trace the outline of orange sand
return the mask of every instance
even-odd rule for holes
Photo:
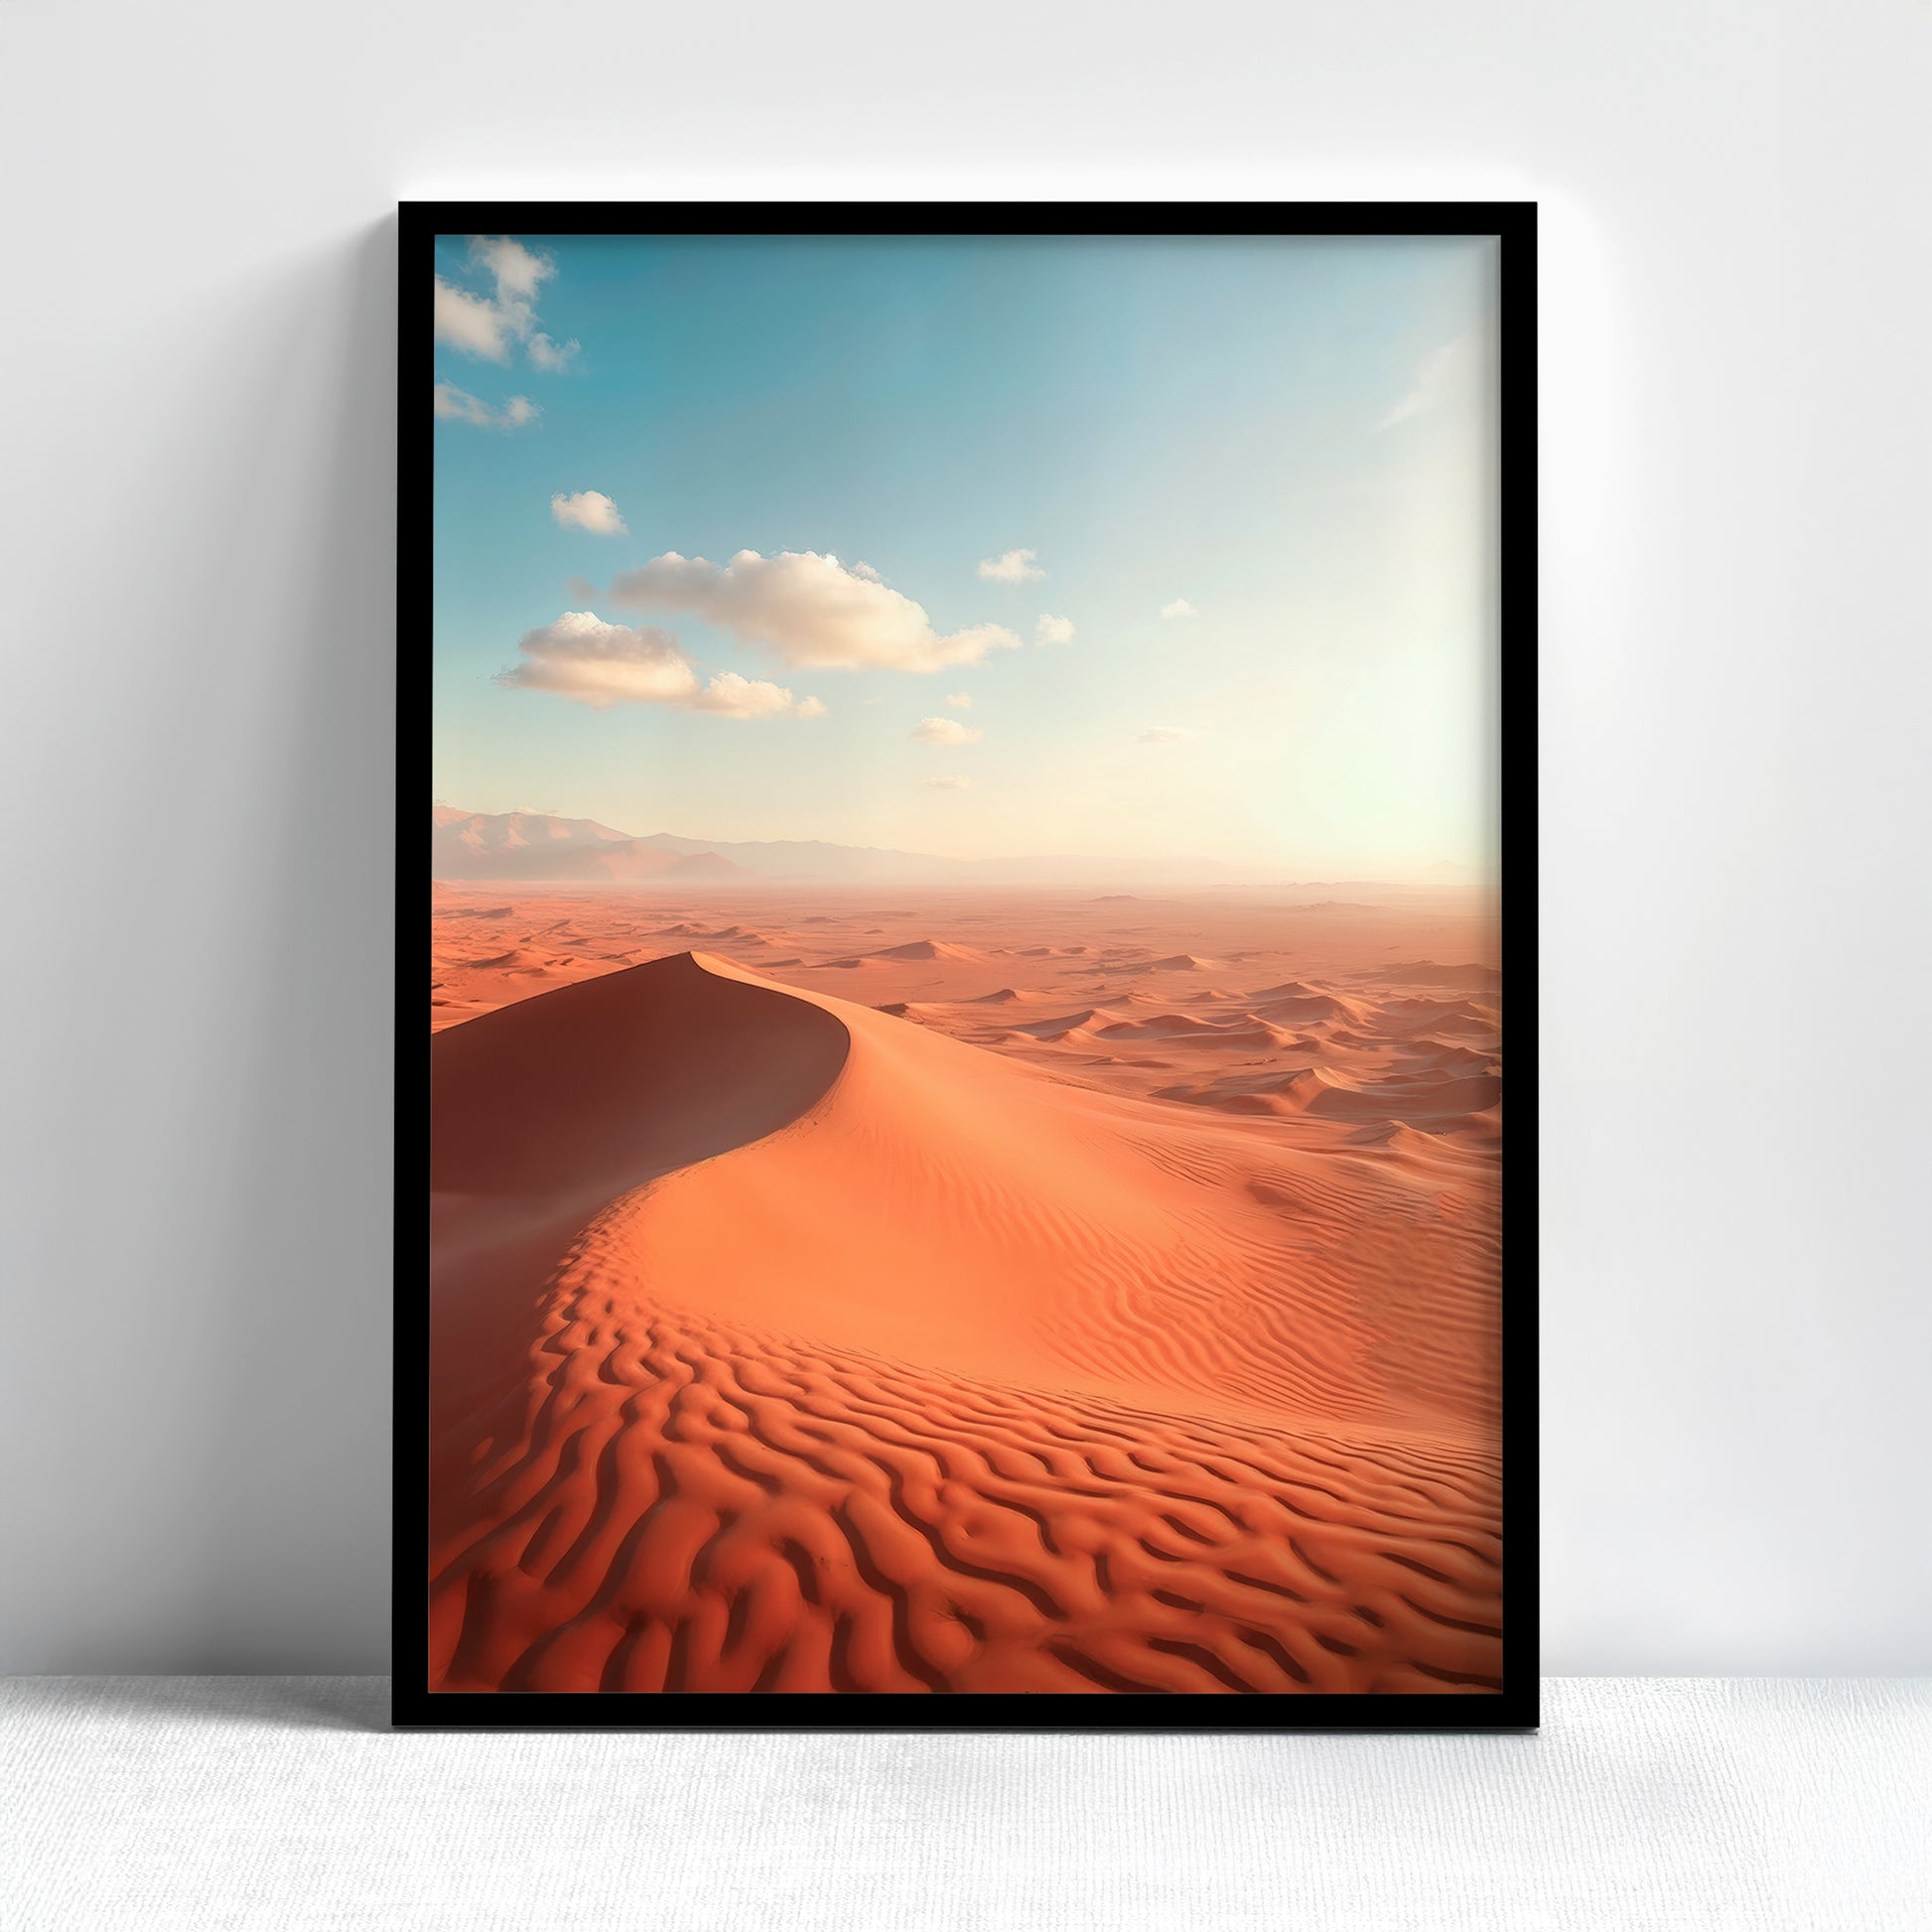
[[[443,888],[434,897],[432,1687],[446,1690],[1443,1692],[1495,1689],[1500,1657],[1496,1417],[1500,995],[1489,910],[1441,897],[1337,904],[932,895],[840,900],[764,887],[675,902],[636,892]]]

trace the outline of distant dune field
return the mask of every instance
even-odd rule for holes
[[[1351,897],[821,889],[654,878],[648,890],[504,881],[441,886],[433,897],[432,1689],[465,1691],[1457,1693],[1497,1689],[1501,1655],[1497,1415],[1501,1048],[1494,907],[1462,890]]]

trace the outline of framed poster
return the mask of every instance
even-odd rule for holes
[[[401,815],[402,989],[413,994],[424,884],[430,909],[430,1038],[399,1055],[395,1721],[409,1725],[1518,1727],[1535,1723],[1533,209],[1526,206],[408,206],[401,213],[401,788],[433,791],[429,880]],[[1515,1095],[1507,1155],[1501,1129],[1504,981]]]

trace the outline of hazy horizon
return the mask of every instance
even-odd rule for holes
[[[434,792],[468,812],[532,811],[717,843],[819,842],[976,862],[1214,866],[1250,876],[1412,881],[1447,866],[1493,873],[1495,697],[1487,370],[1492,255],[1476,241],[525,238],[438,243]]]
[[[1210,855],[1179,853],[1149,855],[1066,852],[1001,853],[964,858],[897,847],[858,846],[785,834],[737,840],[720,839],[662,824],[644,833],[585,814],[550,813],[527,807],[503,813],[471,813],[452,801],[437,798],[431,810],[461,814],[452,824],[479,817],[592,824],[635,844],[670,840],[695,851],[740,852],[759,847],[824,848],[838,853],[926,862],[976,871],[991,886],[1004,866],[1048,887],[1053,881],[1044,868],[1064,867],[1063,883],[1086,883],[1116,875],[1125,883],[1163,882],[1178,886],[1190,867],[1205,891],[1222,890],[1245,885],[1318,886],[1344,884],[1410,888],[1448,886],[1487,891],[1500,884],[1496,872],[1452,861],[1441,861],[1413,872],[1290,878],[1276,865],[1259,860],[1244,864],[1219,861]],[[485,871],[469,874],[434,872],[433,876],[456,884],[587,887],[601,882],[583,877],[530,875]],[[797,873],[761,874],[750,869],[733,879],[710,882],[720,887],[821,883],[860,885],[868,882],[852,875]],[[909,890],[969,884],[966,874],[941,874],[936,879],[880,876],[873,885],[904,885]],[[606,882],[621,889],[651,886],[651,878],[616,878]],[[707,883],[686,879],[661,881],[666,890]]]

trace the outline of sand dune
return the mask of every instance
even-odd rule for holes
[[[1494,1163],[1436,1134],[1364,1142],[1356,1119],[1254,1119],[1096,1089],[917,1025],[699,952],[606,973],[451,1026],[433,1039],[433,1635],[440,1688],[513,1690],[1285,1692],[1487,1690],[1498,1671]],[[1155,1027],[1093,1009],[1020,1032],[1024,1050],[1049,1052],[1098,1024]],[[1484,1076],[1444,1070],[1428,1087],[1476,1111]],[[916,940],[873,959],[951,962],[974,952]],[[1165,1014],[1180,1036],[1218,1031],[1200,1019]]]
[[[1440,1040],[1424,1035],[1403,1042],[1403,1052],[1419,1064],[1443,1071],[1499,1073],[1499,1062],[1494,1053],[1456,1042]]]
[[[1252,1013],[1211,1022],[1189,1015],[1167,1013],[1144,1020],[1119,1021],[1100,1030],[1105,1037],[1168,1040],[1224,1048],[1230,1045],[1266,1047],[1283,1043],[1290,1036],[1284,1030],[1270,1025]]]
[[[947,1010],[939,1004],[898,1001],[880,1004],[873,1010],[893,1017],[910,1020],[924,1024],[943,1025]]]
[[[1498,969],[1480,964],[1439,965],[1431,961],[1416,961],[1384,968],[1368,976],[1389,983],[1459,988],[1478,991],[1494,991],[1501,987],[1501,974]]]
[[[874,956],[882,960],[920,960],[976,962],[987,957],[983,951],[953,942],[920,939],[899,945],[879,949]]]
[[[1410,1031],[1439,1031],[1460,1035],[1497,1033],[1501,1026],[1500,1014],[1494,1009],[1467,1000],[1444,1001],[1421,998],[1395,998],[1383,1002],[1380,1009],[1380,1024]]]
[[[1014,1029],[1016,1035],[1053,1041],[1059,1041],[1077,1037],[1094,1038],[1118,1021],[1118,1015],[1105,1009],[1089,1008],[1076,1013],[1020,1025]]]
[[[1323,1021],[1337,1021],[1357,1027],[1370,1025],[1371,1011],[1365,1004],[1314,988],[1275,989],[1254,998],[1254,1010],[1258,1016],[1278,1024],[1305,1024]]]
[[[1138,962],[1122,969],[1141,973],[1191,972],[1213,969],[1219,962],[1183,953]]]
[[[1464,1116],[1494,1107],[1500,1099],[1501,1079],[1487,1074],[1356,1079],[1328,1067],[1305,1067],[1289,1072],[1224,1078],[1199,1086],[1176,1085],[1159,1090],[1161,1096],[1237,1113],[1310,1114],[1364,1123],[1395,1123],[1449,1130]]]

